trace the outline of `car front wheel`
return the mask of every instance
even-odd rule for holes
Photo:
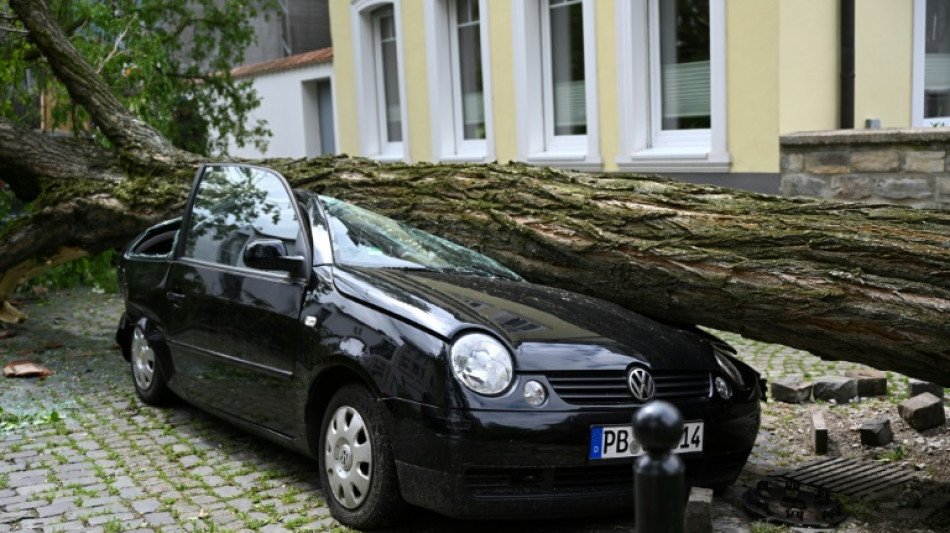
[[[134,384],[137,395],[146,403],[155,405],[165,403],[170,399],[171,393],[167,387],[163,373],[157,359],[157,354],[149,342],[144,332],[140,327],[136,326],[132,334],[130,357],[131,370]]]
[[[406,506],[401,497],[388,437],[380,408],[375,399],[365,388],[357,385],[346,385],[333,396],[325,413],[321,427],[320,442],[322,447],[319,457],[321,483],[326,501],[335,519],[348,526],[360,529],[378,528],[393,524],[399,519]]]

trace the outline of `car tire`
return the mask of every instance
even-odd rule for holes
[[[320,480],[326,502],[334,518],[347,526],[359,529],[370,529],[388,526],[399,521],[407,507],[401,496],[385,421],[378,402],[367,389],[358,385],[345,385],[332,397],[326,410],[321,425],[318,456]]]
[[[155,350],[149,342],[145,333],[140,327],[136,326],[132,333],[130,345],[130,363],[134,387],[137,394],[144,403],[155,405],[163,405],[171,399],[172,393],[168,388]]]

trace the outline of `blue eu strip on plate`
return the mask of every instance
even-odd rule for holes
[[[603,427],[596,427],[592,428],[590,444],[590,450],[589,459],[597,459],[601,458],[602,450],[601,448],[603,440]]]

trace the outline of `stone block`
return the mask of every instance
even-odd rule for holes
[[[889,419],[877,419],[865,423],[860,427],[859,431],[862,444],[870,446],[884,446],[893,442],[893,434]]]
[[[829,186],[831,197],[844,200],[859,200],[871,197],[873,195],[875,187],[875,182],[873,178],[867,176],[853,175],[832,176]]]
[[[892,172],[897,171],[900,167],[900,152],[893,150],[875,150],[877,151],[855,152],[852,157],[853,165],[856,172]]]
[[[802,153],[782,153],[780,158],[781,172],[789,172],[798,173],[803,171],[804,165],[804,158]]]
[[[941,385],[921,380],[910,378],[908,382],[908,396],[913,397],[924,393],[928,393],[932,394],[938,398],[944,398],[944,389]]]
[[[933,173],[944,172],[946,169],[945,161],[946,151],[920,151],[918,152],[906,152],[904,166],[905,171],[910,172]]]
[[[689,496],[685,512],[685,529],[686,533],[710,533],[713,531],[712,526],[712,508],[713,490],[708,488],[692,487]]]
[[[815,400],[833,401],[839,404],[845,404],[858,397],[857,386],[857,381],[851,378],[840,376],[826,376],[815,379],[813,393]]]
[[[829,151],[827,152],[815,152],[806,154],[804,158],[805,170],[806,172],[818,174],[843,174],[851,172],[851,155],[849,151]]]
[[[806,402],[810,400],[812,392],[812,384],[803,381],[799,379],[788,378],[774,380],[770,383],[770,387],[772,399],[779,402],[796,404]]]
[[[875,187],[875,192],[877,195],[890,200],[913,199],[917,200],[922,199],[933,198],[934,194],[934,189],[929,179],[925,177],[911,177],[889,176],[885,177],[876,178]]]
[[[790,174],[781,176],[780,188],[781,195],[793,197],[799,196],[814,197],[826,197],[829,193],[828,189],[829,187],[827,178],[813,176],[806,174]]]
[[[946,423],[946,414],[944,409],[942,400],[930,393],[925,393],[915,396],[898,405],[898,410],[900,415],[910,426],[919,431],[923,431],[932,428],[940,426]]]
[[[877,370],[849,370],[845,372],[845,377],[851,378],[857,380],[857,385],[858,395],[862,397],[882,396],[887,394],[887,378],[885,373]]]
[[[820,455],[828,454],[829,434],[828,429],[823,414],[819,411],[810,412],[810,430],[808,434],[810,445],[815,454]]]

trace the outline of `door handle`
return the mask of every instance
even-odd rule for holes
[[[183,293],[172,291],[168,291],[166,294],[168,300],[171,306],[175,309],[179,309],[184,305],[185,296]]]

